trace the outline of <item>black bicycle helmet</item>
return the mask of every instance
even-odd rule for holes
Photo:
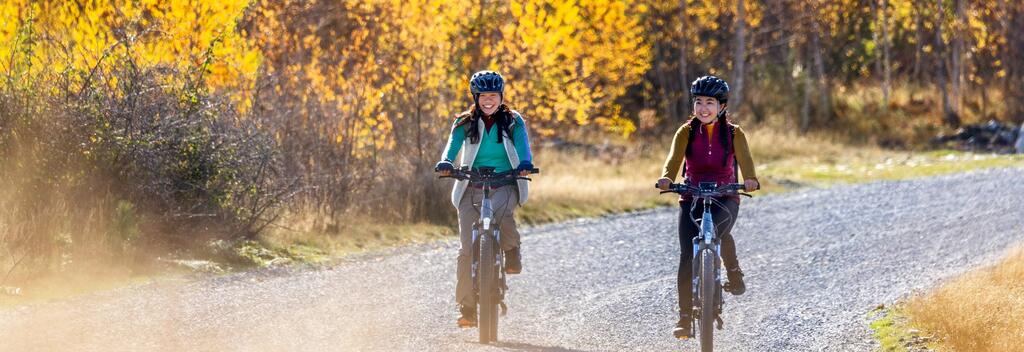
[[[698,78],[692,82],[690,89],[691,97],[702,96],[715,97],[721,105],[727,103],[729,88],[728,84],[723,80],[715,76],[708,75]]]
[[[470,79],[470,91],[475,96],[481,93],[495,92],[499,93],[503,93],[504,89],[504,79],[498,72],[487,70],[480,71],[472,75]]]

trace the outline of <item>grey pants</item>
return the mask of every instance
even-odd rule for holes
[[[472,264],[473,246],[472,232],[473,226],[480,218],[479,210],[484,194],[483,189],[468,187],[460,202],[458,209],[459,228],[461,243],[457,261],[457,271],[456,302],[465,305],[476,305],[476,297],[473,292],[473,286],[471,269]],[[514,208],[519,206],[519,198],[517,186],[510,185],[491,190],[490,197],[494,218],[492,222],[500,232],[500,247],[506,251],[519,246],[520,242],[520,235],[517,230],[513,214]]]

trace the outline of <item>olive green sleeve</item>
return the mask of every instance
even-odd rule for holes
[[[680,173],[680,168],[685,157],[686,147],[688,142],[690,126],[689,124],[684,124],[676,132],[667,158],[662,171],[662,178],[668,178],[675,182],[676,176]]]
[[[735,128],[734,143],[734,151],[744,180],[757,180],[756,170],[754,164],[745,135],[741,128],[737,125]]]

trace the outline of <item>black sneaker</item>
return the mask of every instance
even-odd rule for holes
[[[521,273],[522,268],[520,250],[518,246],[512,249],[505,252],[506,259],[505,262],[505,270],[507,274],[517,274]]]
[[[475,305],[461,305],[460,310],[461,316],[458,318],[457,323],[460,328],[469,328],[477,326],[477,318],[476,309]]]
[[[746,288],[743,279],[744,274],[739,267],[727,271],[728,282],[723,285],[723,289],[733,295],[742,295],[745,291]]]
[[[686,315],[681,315],[679,320],[673,330],[673,335],[678,339],[690,339],[692,332],[692,320],[690,316]]]

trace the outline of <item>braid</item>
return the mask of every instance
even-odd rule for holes
[[[724,109],[719,113],[717,122],[719,126],[718,130],[720,134],[720,143],[722,146],[724,151],[723,154],[723,167],[728,165],[729,150],[732,150],[730,145],[732,141],[729,140],[729,136],[731,131],[731,127],[728,123],[727,115]]]
[[[697,131],[700,127],[700,122],[694,115],[688,123],[690,127],[686,149],[684,155],[689,155],[692,148],[691,149],[692,142],[695,137]]]
[[[497,139],[497,143],[503,143],[503,134],[504,134],[511,138],[511,132],[510,127],[513,117],[510,108],[506,104],[502,103],[494,115],[495,123],[499,127]]]

